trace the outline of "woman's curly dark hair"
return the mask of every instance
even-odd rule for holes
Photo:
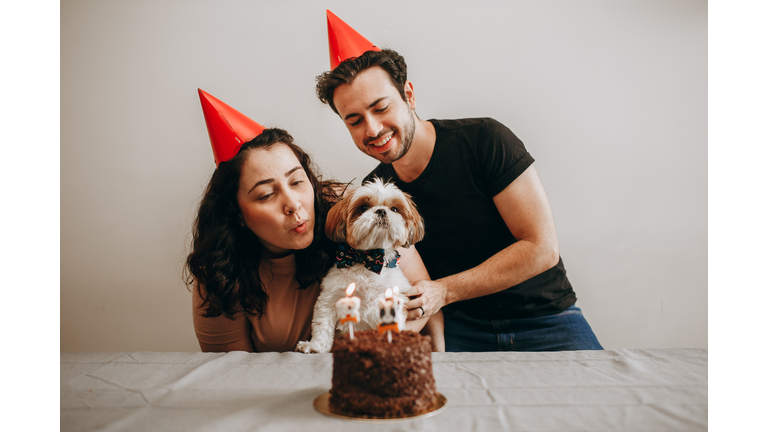
[[[314,239],[308,248],[295,251],[296,263],[296,278],[302,290],[321,279],[333,263],[336,245],[325,237],[324,228],[327,211],[340,199],[341,191],[349,185],[333,181],[321,181],[315,174],[315,168],[309,156],[293,142],[293,137],[281,128],[265,129],[259,136],[242,145],[235,157],[228,161],[221,162],[214,172],[202,198],[193,227],[192,251],[187,257],[185,269],[185,282],[189,290],[197,289],[202,299],[206,317],[225,316],[233,320],[235,314],[242,311],[250,315],[261,316],[268,298],[258,271],[265,249],[255,234],[249,229],[241,225],[241,210],[236,199],[243,165],[250,151],[256,149],[269,149],[276,145],[285,145],[291,149],[304,169],[315,192],[314,204],[315,210]]]

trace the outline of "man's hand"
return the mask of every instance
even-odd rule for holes
[[[408,312],[407,320],[414,320],[426,316],[431,316],[439,312],[445,304],[446,300],[447,287],[439,281],[421,280],[412,285],[410,290],[404,293],[410,299],[406,304],[406,308]]]

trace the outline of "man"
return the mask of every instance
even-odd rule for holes
[[[426,237],[416,246],[433,280],[418,281],[408,293],[409,320],[443,311],[445,324],[445,346],[447,351],[482,351],[513,350],[528,351],[602,349],[579,309],[561,259],[554,221],[548,199],[533,165],[533,159],[522,143],[509,129],[492,119],[422,120],[415,114],[416,102],[413,84],[407,80],[407,67],[403,58],[393,50],[380,50],[328,11],[332,69],[317,78],[317,95],[343,119],[357,148],[382,163],[365,179],[377,176],[394,183],[413,197],[425,221]]]

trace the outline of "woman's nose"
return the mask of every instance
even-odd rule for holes
[[[301,202],[299,199],[298,194],[292,191],[285,192],[286,201],[284,205],[285,213],[288,214],[296,214],[302,206]]]

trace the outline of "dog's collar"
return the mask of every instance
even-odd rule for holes
[[[345,268],[350,267],[357,263],[362,263],[366,268],[375,273],[380,274],[384,267],[391,268],[395,268],[399,263],[400,257],[399,253],[395,250],[395,258],[388,260],[384,259],[385,249],[374,249],[361,251],[353,248],[345,243],[339,243],[336,255],[336,268]]]

